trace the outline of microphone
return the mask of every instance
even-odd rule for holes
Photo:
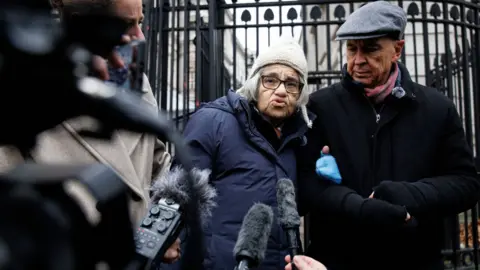
[[[202,225],[206,224],[212,215],[212,211],[217,205],[215,201],[217,194],[216,189],[209,183],[211,171],[208,169],[201,170],[196,168],[192,168],[192,174],[194,177],[194,182],[193,191],[189,190],[186,180],[186,172],[181,166],[176,166],[164,175],[161,175],[155,179],[151,188],[152,196],[151,202],[155,203],[163,199],[168,199],[173,201],[183,207],[191,203],[190,193],[194,192],[197,196],[198,204]]]
[[[249,210],[243,219],[242,226],[238,235],[238,238],[234,248],[234,255],[237,261],[236,270],[247,270],[258,266],[264,258],[270,234],[274,216],[271,207],[261,203],[255,203]]]
[[[299,231],[300,221],[300,217],[298,213],[297,208],[295,197],[295,189],[292,181],[286,178],[280,179],[277,183],[277,193],[276,193],[278,205],[278,219],[279,223],[282,227],[286,234],[289,248],[289,254],[292,261],[292,269],[297,269],[293,263],[293,257],[301,254],[299,244],[299,240],[297,236]]]
[[[136,251],[137,257],[142,265],[159,265],[165,252],[177,238],[184,227],[185,214],[184,209],[192,203],[191,194],[193,193],[197,194],[198,203],[198,207],[200,214],[200,220],[203,226],[207,223],[212,214],[212,210],[216,205],[215,198],[217,194],[216,190],[209,184],[210,170],[201,170],[194,168],[192,172],[194,183],[193,190],[190,190],[187,184],[187,174],[185,170],[177,166],[167,173],[156,178],[151,188],[152,198],[152,204],[147,215],[143,219],[142,223],[137,229],[135,237],[136,243]]]

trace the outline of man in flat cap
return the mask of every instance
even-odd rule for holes
[[[325,265],[329,270],[372,269],[393,270],[398,269],[421,270],[432,270],[443,269],[441,250],[443,242],[443,218],[466,210],[474,206],[479,200],[480,188],[471,150],[466,141],[461,121],[453,103],[436,90],[413,82],[405,66],[398,62],[404,45],[403,36],[407,20],[405,12],[399,7],[383,1],[377,1],[365,5],[350,15],[337,32],[337,40],[346,40],[347,63],[343,68],[343,81],[311,94],[308,109],[317,115],[307,135],[308,143],[299,153],[299,203],[301,212],[310,213],[311,239],[307,254]],[[335,158],[341,173],[341,183],[331,181],[316,174],[316,162],[321,153],[330,152]]]

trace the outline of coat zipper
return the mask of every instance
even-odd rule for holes
[[[240,103],[242,107],[246,113],[247,115],[248,127],[251,133],[255,136],[261,138],[261,136],[260,136],[251,128],[252,124],[250,122],[250,116],[249,112],[242,103]],[[274,153],[278,153],[277,152],[273,146],[269,143],[266,144],[268,144],[270,149],[273,150]]]
[[[377,114],[377,112],[374,107],[370,102],[369,100],[369,104],[373,111],[375,116],[375,120],[377,125],[379,124],[381,118],[381,114],[385,106],[385,105],[384,103]]]
[[[379,111],[377,112],[375,108],[368,98],[365,96],[369,105],[372,109],[374,113],[376,125],[375,133],[371,135],[372,141],[373,139],[372,152],[371,171],[373,175],[372,176],[372,186],[376,185],[376,142],[377,138],[376,137],[379,130],[379,125],[381,118],[381,114],[385,108],[385,104],[382,104],[382,105]]]
[[[262,136],[258,134],[251,128],[252,124],[250,123],[251,119],[249,112],[242,103],[240,103],[242,107],[246,113],[247,114],[248,128],[252,134],[254,136],[262,139]],[[281,152],[277,152],[273,146],[269,143],[267,141],[267,144],[271,150],[275,153],[275,156],[273,158],[275,159],[275,163],[279,163],[278,162],[277,158],[280,153]],[[275,164],[275,166],[278,166],[284,171],[285,175],[287,175],[287,173],[283,166],[278,164]],[[262,149],[267,152],[266,149]],[[281,149],[280,147],[279,150]]]

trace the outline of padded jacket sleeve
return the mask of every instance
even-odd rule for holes
[[[460,118],[452,102],[444,123],[443,133],[438,146],[437,165],[438,176],[424,179],[414,182],[401,182],[383,181],[375,190],[375,197],[396,204],[405,205],[409,213],[418,217],[424,215],[446,216],[468,210],[474,206],[480,199],[480,184],[474,164],[473,156],[465,137],[464,132]]]
[[[298,195],[299,211],[302,216],[310,212],[321,212],[327,215],[339,216],[345,218],[354,222],[381,225],[402,225],[405,221],[406,215],[406,211],[405,207],[391,204],[381,200],[364,198],[351,189],[341,184],[337,185],[318,176],[315,171],[315,162],[320,156],[321,151],[324,145],[329,145],[322,135],[322,125],[318,117],[314,122],[312,127],[307,134],[307,145],[300,148],[297,153],[298,165]],[[315,106],[310,101],[309,108],[314,113],[319,115],[319,111],[315,110]]]
[[[217,109],[207,108],[201,108],[191,116],[184,129],[183,134],[185,142],[188,145],[192,161],[193,167],[200,169],[213,169],[218,144],[220,120],[218,121]],[[178,161],[174,160],[172,167],[178,165]]]

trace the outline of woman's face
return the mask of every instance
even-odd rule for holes
[[[303,86],[300,82],[300,78],[298,72],[292,68],[288,66],[280,64],[266,66],[263,70],[258,87],[257,109],[261,112],[273,122],[280,122],[294,113],[296,109],[298,99],[300,95]]]

